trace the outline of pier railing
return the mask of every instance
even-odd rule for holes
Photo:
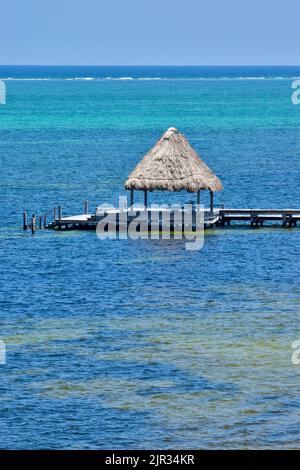
[[[37,215],[32,212],[29,223],[28,211],[25,209],[23,212],[23,229],[26,230],[30,229],[34,234],[37,229],[41,229],[52,228],[56,226],[57,223],[59,226],[62,219],[62,205],[59,204],[52,209],[45,212],[41,215]],[[87,215],[89,210],[89,204],[86,199],[83,204],[84,210],[84,214]],[[50,215],[52,215],[52,220],[48,223]]]
[[[250,226],[263,226],[264,222],[271,221],[283,222],[282,223],[283,226],[296,226],[298,221],[300,220],[300,209],[237,209],[223,208],[219,210],[219,223],[222,225],[230,225],[232,221],[250,221]]]

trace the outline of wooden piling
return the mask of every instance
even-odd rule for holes
[[[84,203],[84,214],[88,214],[88,200],[85,200]]]
[[[282,223],[283,227],[285,227],[287,223],[287,217],[285,213],[283,213],[282,216]]]
[[[54,207],[53,212],[53,222],[56,222],[56,207]]]
[[[25,209],[23,212],[23,230],[27,230],[28,226],[27,221],[27,212]]]
[[[225,224],[225,217],[223,213],[220,217],[219,222],[223,227]]]
[[[60,204],[58,207],[58,219],[61,223],[62,217],[62,207]]]
[[[31,228],[32,234],[34,234],[36,230],[36,218],[35,214],[32,214],[31,223]]]
[[[210,212],[213,213],[214,209],[214,192],[212,191],[210,191]]]
[[[257,225],[257,215],[252,213],[250,215],[251,219],[250,226],[253,227],[256,225]]]

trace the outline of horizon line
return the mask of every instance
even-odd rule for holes
[[[300,64],[52,64],[0,64],[0,67],[300,67]]]

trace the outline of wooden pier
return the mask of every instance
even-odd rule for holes
[[[204,229],[230,226],[235,225],[249,225],[254,228],[275,224],[290,228],[297,226],[297,222],[300,221],[300,209],[243,209],[225,208],[217,208],[204,210]],[[114,214],[116,222],[115,229],[119,231],[119,225],[121,209],[109,209],[105,214],[99,215],[97,212],[93,213],[88,213],[88,202],[84,200],[84,213],[63,217],[61,205],[52,209],[52,220],[47,223],[47,217],[49,218],[50,211],[40,216],[33,214],[30,219],[30,223],[27,222],[28,218],[27,210],[23,212],[23,230],[30,229],[32,233],[39,229],[70,230],[96,230],[97,225],[108,213]],[[148,206],[147,210],[150,229],[151,225],[151,214],[159,211],[159,230],[162,226],[162,218],[163,212],[167,212],[169,209],[152,209]],[[130,208],[125,210],[128,216],[128,225],[139,213],[140,208],[136,206],[133,211]],[[174,230],[174,226],[171,215],[171,231]],[[193,217],[195,217],[195,209],[193,209]],[[184,224],[180,227],[184,230]]]
[[[175,127],[170,127],[136,166],[129,176],[124,185],[125,189],[130,192],[130,207],[127,207],[127,197],[118,208],[100,206],[94,213],[89,213],[88,201],[84,201],[83,213],[63,217],[61,204],[52,210],[52,221],[47,223],[49,212],[39,216],[32,214],[29,224],[27,211],[23,212],[23,230],[31,229],[33,234],[38,229],[46,228],[57,230],[96,230],[99,222],[105,223],[103,219],[108,215],[114,216],[113,223],[109,217],[107,228],[118,232],[128,229],[132,221],[140,216],[142,212],[148,216],[141,223],[138,219],[133,223],[139,232],[143,224],[143,230],[153,230],[153,225],[160,230],[167,228],[171,231],[195,229],[203,222],[205,228],[225,227],[230,226],[233,222],[237,225],[250,225],[253,229],[266,225],[275,224],[290,228],[295,227],[300,219],[300,209],[269,209],[225,208],[223,204],[221,208],[214,208],[214,192],[223,190],[222,182],[202,160],[183,135]],[[181,220],[175,215],[178,210],[171,207],[154,206],[148,205],[148,195],[155,190],[173,192],[185,191],[196,194],[196,199],[180,206]],[[200,205],[202,191],[209,191],[209,205],[207,209]],[[139,205],[134,202],[134,191],[143,193],[144,205]]]

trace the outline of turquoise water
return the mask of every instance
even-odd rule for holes
[[[168,126],[177,126],[221,179],[226,190],[216,196],[216,203],[234,207],[300,207],[300,107],[291,104],[291,83],[300,73],[300,67],[282,68],[22,68],[0,67],[0,78],[6,78],[7,104],[0,107],[1,224],[0,229],[0,338],[7,344],[7,364],[0,366],[0,448],[119,448],[300,448],[300,366],[291,364],[292,342],[300,338],[300,307],[299,274],[300,230],[273,226],[256,230],[244,227],[206,231],[204,248],[198,252],[185,251],[183,241],[163,241],[99,240],[94,233],[38,231],[34,237],[21,230],[23,208],[41,214],[61,202],[65,214],[81,213],[84,199],[89,199],[91,209],[103,202],[117,203],[119,195],[124,195],[123,182],[141,157]],[[192,195],[154,193],[149,197],[152,202],[188,201]]]

